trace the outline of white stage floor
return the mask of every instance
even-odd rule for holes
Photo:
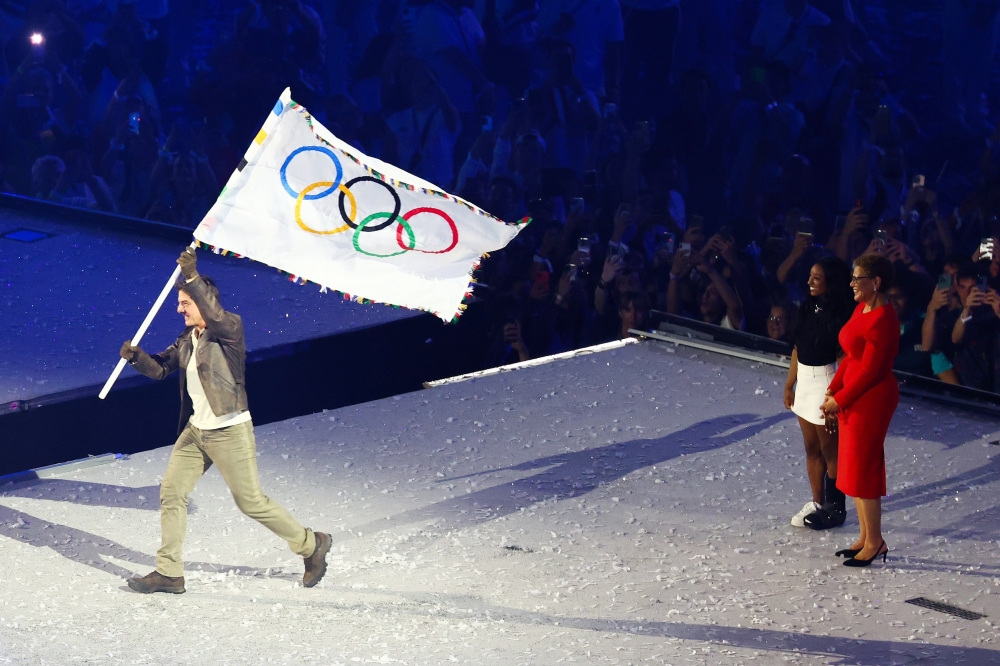
[[[911,400],[902,400],[887,443],[890,493],[883,518],[890,562],[859,570],[846,569],[832,552],[850,544],[858,529],[852,507],[847,526],[826,533],[793,528],[787,522],[808,498],[800,432],[779,401],[783,371],[735,359],[649,342],[257,428],[259,460],[264,491],[284,504],[305,524],[334,534],[329,573],[317,589],[300,588],[302,564],[277,538],[239,513],[217,472],[211,470],[193,494],[186,546],[187,594],[140,596],[127,590],[122,577],[149,572],[159,540],[157,487],[169,450],[159,449],[107,466],[0,489],[0,661],[18,664],[241,664],[246,663],[517,664],[999,664],[1000,580],[997,509],[1000,493],[998,423]],[[903,603],[920,596],[988,615],[972,622]]]
[[[116,365],[121,342],[133,336],[174,269],[183,245],[174,241],[39,219],[14,211],[3,211],[0,233],[22,227],[55,235],[30,244],[0,239],[0,404],[103,383]],[[362,305],[346,301],[337,293],[320,293],[317,285],[293,285],[274,269],[261,264],[199,251],[199,269],[217,281],[225,307],[245,318],[248,351],[252,351],[360,328],[418,314],[382,305]],[[158,352],[173,342],[184,326],[176,311],[176,296],[171,294],[140,346]],[[133,368],[126,368],[122,377],[135,375]]]

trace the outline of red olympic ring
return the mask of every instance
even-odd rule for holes
[[[441,254],[446,253],[455,248],[458,242],[458,231],[455,222],[445,213],[439,209],[426,207],[412,209],[401,216],[407,223],[415,215],[423,213],[428,213],[437,215],[446,221],[450,227],[453,235],[453,239],[451,245],[442,250],[435,251],[412,248],[404,244],[403,233],[404,229],[402,224],[398,224],[396,235],[399,246],[405,250],[416,251],[431,254]]]

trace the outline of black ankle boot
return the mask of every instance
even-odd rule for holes
[[[842,526],[846,520],[846,498],[843,492],[836,488],[836,481],[825,475],[824,480],[824,496],[822,507],[816,512],[805,517],[804,522],[806,526],[816,530],[822,530]]]

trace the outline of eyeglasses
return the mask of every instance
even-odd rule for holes
[[[871,279],[871,276],[853,276],[850,280],[850,284],[854,284],[861,280],[866,279]]]
[[[772,316],[768,318],[769,323],[770,322],[779,322],[784,321],[785,318],[780,316]]]

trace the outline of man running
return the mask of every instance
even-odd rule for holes
[[[184,278],[178,282],[178,313],[184,316],[185,329],[172,346],[154,356],[127,341],[122,346],[120,355],[141,373],[158,381],[180,369],[181,410],[180,433],[175,443],[160,488],[161,540],[156,569],[145,577],[128,579],[129,588],[140,593],[165,592],[179,594],[185,592],[181,552],[186,529],[188,497],[198,480],[214,463],[219,469],[241,511],[287,541],[292,550],[305,559],[304,587],[314,587],[326,573],[326,556],[332,543],[329,535],[302,527],[284,508],[263,494],[258,477],[255,439],[244,386],[246,348],[241,317],[221,308],[218,289],[210,278],[197,274],[195,249],[187,247],[178,260]]]

